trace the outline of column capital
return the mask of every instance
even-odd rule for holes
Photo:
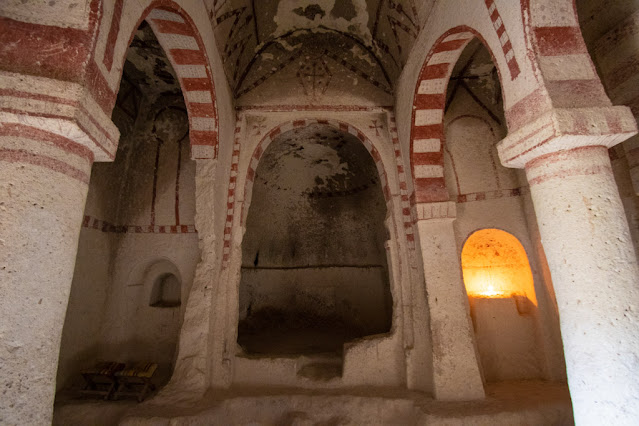
[[[9,123],[31,126],[61,136],[87,148],[93,152],[95,161],[113,161],[115,155],[120,134],[119,130],[98,104],[86,88],[77,83],[42,77],[0,71],[0,123]]]
[[[507,167],[518,168],[523,168],[531,161],[546,154],[588,146],[604,146],[609,148],[629,138],[637,133],[637,123],[630,109],[624,106],[610,106],[606,107],[570,108],[553,108],[533,121],[512,132],[496,145],[502,164]]]
[[[446,201],[442,202],[422,203],[415,204],[418,222],[423,221],[432,220],[443,221],[448,220],[452,221],[456,219],[456,203],[453,201]]]

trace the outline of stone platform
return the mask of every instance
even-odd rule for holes
[[[573,420],[571,404],[567,386],[563,384],[533,381],[490,384],[486,386],[487,398],[481,401],[461,402],[436,401],[426,394],[393,389],[349,389],[326,391],[291,389],[236,389],[208,393],[202,400],[190,406],[155,405],[153,399],[141,404],[126,401],[122,402],[67,401],[56,404],[53,425],[93,423],[98,419],[104,424],[141,425],[208,425],[212,424],[257,425],[316,425],[387,424],[422,425],[573,425]]]

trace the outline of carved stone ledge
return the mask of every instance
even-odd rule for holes
[[[587,146],[602,146],[611,147],[627,139],[637,133],[637,123],[629,108],[621,105],[611,107],[604,107],[561,109],[556,108],[544,114],[532,122],[523,126],[510,134],[498,143],[497,147],[500,159],[504,167],[523,168],[531,161],[545,154]]]
[[[88,148],[94,153],[95,161],[113,161],[116,151],[120,133],[117,127],[98,105],[86,88],[79,84],[65,81],[0,71],[0,123],[17,123],[38,128],[64,137]]]

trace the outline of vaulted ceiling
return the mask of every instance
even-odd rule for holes
[[[305,76],[313,77],[313,84],[327,84],[327,78],[314,78],[325,73],[322,68],[329,62],[390,94],[399,75],[420,29],[418,10],[413,0],[214,0],[210,6],[210,17],[229,83],[237,98],[250,92],[291,64],[298,64],[297,76],[303,80]],[[433,4],[431,0],[419,3],[420,11]]]

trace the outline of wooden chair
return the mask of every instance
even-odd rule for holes
[[[123,369],[119,371],[115,374],[118,386],[114,394],[114,400],[121,396],[133,396],[137,397],[138,402],[142,402],[146,395],[147,391],[156,389],[151,380],[158,366],[156,363],[137,363],[128,365]]]
[[[116,387],[117,383],[116,374],[125,368],[125,364],[114,362],[100,362],[93,367],[88,369],[82,370],[81,373],[86,383],[85,387],[81,391],[82,394],[97,395],[103,396],[105,400],[109,399]]]

